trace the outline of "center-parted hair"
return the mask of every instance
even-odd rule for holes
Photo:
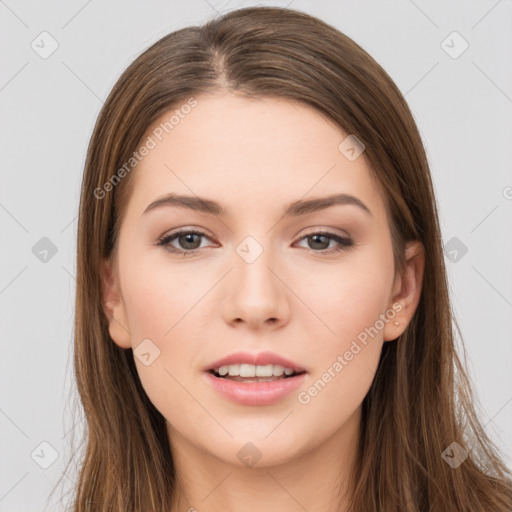
[[[99,114],[88,148],[81,190],[77,242],[77,274],[74,337],[74,371],[84,418],[84,440],[74,455],[78,458],[79,476],[72,503],[73,512],[96,511],[170,511],[176,492],[176,476],[164,418],[152,404],[139,381],[132,351],[120,348],[110,337],[102,303],[100,265],[104,258],[116,258],[119,230],[138,168],[125,167],[154,122],[166,112],[171,112],[205,92],[225,91],[251,98],[276,97],[303,102],[331,118],[345,134],[353,134],[366,146],[363,155],[373,176],[382,187],[393,244],[396,273],[404,272],[405,242],[419,239],[425,248],[425,267],[420,301],[411,322],[398,340],[384,344],[375,378],[363,402],[359,450],[352,482],[351,512],[483,512],[512,510],[512,486],[509,472],[477,418],[470,382],[456,351],[454,331],[457,326],[450,305],[436,202],[426,154],[415,121],[401,92],[380,65],[354,41],[330,25],[308,14],[284,8],[256,7],[231,11],[200,26],[187,27],[164,36],[139,56],[120,76]],[[441,455],[452,442],[458,442],[470,455],[459,467],[453,469]]]

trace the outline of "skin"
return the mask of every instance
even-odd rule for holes
[[[407,245],[407,272],[395,278],[390,232],[382,192],[370,173],[363,155],[351,162],[337,148],[346,135],[337,125],[309,106],[281,98],[247,99],[226,92],[195,96],[199,104],[139,163],[131,178],[136,180],[120,230],[118,259],[105,261],[102,270],[105,311],[109,319],[111,337],[121,348],[134,349],[148,337],[161,353],[148,367],[135,358],[140,379],[148,396],[167,421],[169,437],[180,483],[177,510],[250,511],[257,502],[267,511],[338,511],[340,486],[344,489],[354,463],[362,401],[371,385],[384,341],[394,344],[409,322],[419,302],[424,265],[424,249],[418,241]],[[226,400],[205,382],[203,368],[216,360],[240,349],[252,352],[271,350],[304,366],[308,372],[303,386],[275,405],[247,406]],[[299,402],[297,395],[311,387],[364,330],[396,303],[402,308],[307,405]],[[294,200],[323,197],[337,192],[355,195],[371,210],[371,215],[352,205],[338,205],[297,218],[281,219],[283,207]],[[149,203],[170,192],[206,197],[221,203],[230,213],[224,218],[168,205],[142,215]],[[156,244],[161,236],[175,232],[180,228],[204,231],[207,237],[174,239],[169,245],[185,251],[200,247],[195,255],[184,257]],[[257,240],[264,252],[249,265],[235,249],[249,235]],[[355,246],[329,255],[325,252],[339,245],[333,240],[308,238],[324,230],[354,240]],[[261,453],[261,459],[250,468],[237,457],[237,452],[250,441]],[[149,128],[147,135],[170,115],[166,113]],[[347,510],[344,499],[339,510]]]

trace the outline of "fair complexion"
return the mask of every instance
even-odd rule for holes
[[[167,421],[169,438],[179,480],[179,502],[173,510],[250,511],[257,509],[269,511],[335,511],[341,503],[337,493],[344,488],[355,461],[362,401],[370,388],[384,342],[395,343],[411,319],[420,297],[425,254],[419,241],[407,244],[407,272],[394,276],[393,252],[382,191],[371,175],[363,155],[351,162],[337,148],[347,135],[334,123],[307,105],[279,98],[248,99],[226,93],[196,95],[197,106],[142,159],[130,178],[136,181],[121,225],[118,258],[103,265],[104,303],[112,339],[120,348],[133,349],[148,338],[161,352],[148,367],[135,357],[137,368],[145,392]],[[220,358],[237,351],[273,351],[307,368],[304,384],[274,405],[253,406],[236,403],[224,398],[205,381],[204,368]],[[391,313],[395,315],[355,354],[307,404],[298,400],[352,347],[358,335]],[[282,217],[285,207],[294,201],[327,197],[336,193],[353,195],[370,210],[351,204],[340,204],[298,216]],[[150,204],[170,193],[209,198],[226,209],[224,216],[168,205],[145,211]],[[263,252],[249,264],[236,250],[247,236],[253,237]],[[250,441],[262,456],[253,467],[241,461],[237,454]],[[177,231],[202,231],[206,236],[183,235],[159,247],[158,240]],[[327,232],[353,242],[350,248],[316,233]],[[170,119],[167,112],[148,130],[147,136],[162,122]],[[191,253],[185,256],[170,249]],[[346,510],[346,500],[338,510]],[[391,308],[399,304],[399,313]]]

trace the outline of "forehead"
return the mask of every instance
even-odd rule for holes
[[[140,215],[151,202],[169,192],[213,198],[226,207],[228,213],[243,210],[254,209],[260,212],[269,208],[282,209],[282,206],[300,198],[319,197],[336,193],[356,195],[378,213],[384,209],[380,188],[373,178],[364,158],[364,153],[351,162],[340,150],[339,145],[348,135],[331,119],[309,106],[300,102],[281,98],[246,98],[227,93],[195,95],[195,107],[185,109],[186,100],[164,113],[150,126],[141,142],[151,148],[134,169],[131,178],[135,180],[129,207]]]

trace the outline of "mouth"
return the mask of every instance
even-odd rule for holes
[[[205,378],[205,382],[209,385],[224,398],[236,403],[246,406],[265,406],[276,404],[290,395],[305,382],[307,371],[299,367],[295,369],[278,365],[269,364],[262,366],[255,366],[248,364],[231,364],[205,370],[203,374]]]
[[[258,353],[242,352],[233,353],[211,363],[203,369],[218,378],[229,380],[237,380],[243,382],[249,382],[249,379],[253,379],[252,382],[258,382],[261,378],[260,382],[271,381],[281,379],[293,378],[298,375],[306,372],[306,368],[295,362],[274,352],[266,351]]]
[[[280,380],[292,379],[305,373],[306,370],[298,371],[278,365],[273,365],[257,366],[246,364],[236,365],[222,366],[218,368],[208,370],[208,372],[216,378],[238,382],[247,383],[272,382]]]

